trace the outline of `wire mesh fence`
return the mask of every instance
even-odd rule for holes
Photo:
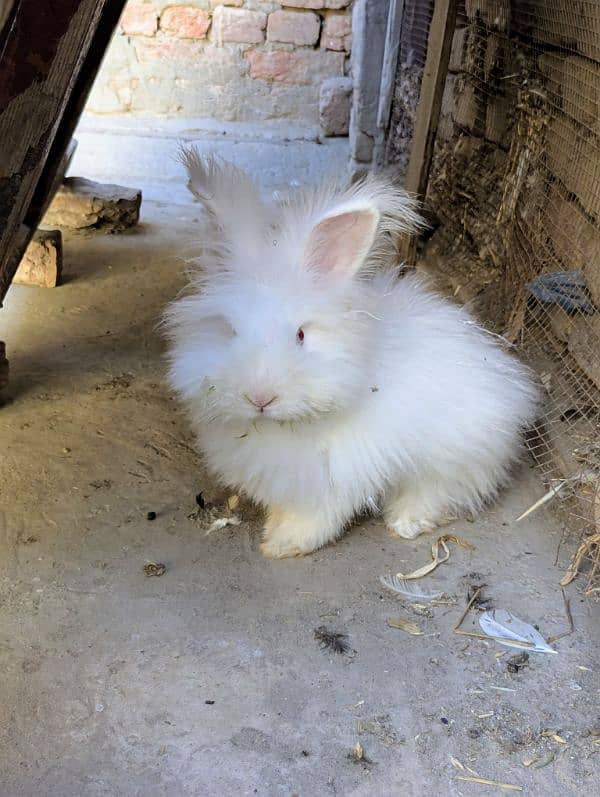
[[[446,289],[467,303],[494,329],[516,345],[537,371],[546,395],[544,412],[529,438],[529,447],[547,483],[549,504],[563,516],[568,542],[575,554],[565,582],[581,570],[589,592],[600,594],[600,309],[600,168],[600,3],[587,0],[466,0],[458,15],[427,202],[439,225],[427,244],[424,262]]]
[[[426,58],[430,24],[433,12],[434,0],[405,0],[404,4],[393,101],[385,157],[386,163],[395,165],[398,171],[405,173],[409,156],[420,89]]]

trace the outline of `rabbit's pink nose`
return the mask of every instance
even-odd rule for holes
[[[245,396],[249,401],[263,413],[264,409],[270,405],[276,400],[277,396],[269,396],[268,394],[260,393],[256,393],[251,396]]]

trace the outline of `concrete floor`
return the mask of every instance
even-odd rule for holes
[[[164,201],[145,201],[140,228],[122,235],[66,235],[65,243],[67,281],[56,291],[13,287],[0,317],[0,338],[7,342],[12,371],[9,402],[0,410],[0,667],[0,797],[182,797],[202,795],[356,795],[409,797],[514,793],[457,778],[477,776],[521,787],[528,796],[600,794],[598,642],[597,605],[582,597],[577,581],[569,589],[576,632],[555,643],[559,656],[531,654],[528,667],[510,675],[506,660],[517,651],[451,633],[464,607],[468,584],[485,582],[493,603],[537,624],[548,637],[566,628],[559,582],[570,552],[565,545],[554,562],[562,531],[544,510],[516,526],[513,519],[542,493],[536,474],[525,465],[500,503],[475,523],[457,522],[448,529],[475,545],[471,553],[453,546],[450,560],[418,585],[444,591],[448,602],[423,609],[384,591],[378,575],[417,567],[429,560],[430,535],[408,542],[390,537],[377,519],[361,522],[336,545],[302,559],[267,561],[260,556],[257,513],[242,507],[243,525],[205,536],[206,519],[193,517],[197,492],[218,504],[225,496],[200,467],[183,413],[164,387],[163,344],[155,327],[162,307],[182,286],[180,255],[189,253],[198,206],[176,203],[166,188]],[[348,635],[350,656],[320,650],[313,630],[322,625]],[[415,637],[387,625],[386,619],[398,616],[415,621],[425,633]],[[148,561],[167,565],[161,578],[144,575]],[[271,159],[293,156],[295,145],[279,143]],[[359,741],[367,758],[357,762],[350,753]]]

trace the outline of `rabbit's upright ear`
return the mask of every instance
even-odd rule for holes
[[[260,239],[260,231],[264,223],[265,207],[257,187],[247,174],[232,164],[213,155],[201,155],[195,147],[184,148],[180,149],[180,159],[187,171],[189,190],[201,203],[205,211],[205,221],[207,229],[208,243],[230,252],[239,252],[247,255],[252,253]]]
[[[374,242],[381,215],[375,206],[364,205],[327,216],[316,224],[309,235],[305,250],[305,264],[308,269],[323,273],[330,273],[341,276],[351,277],[360,269]]]
[[[314,271],[342,277],[351,277],[364,266],[389,265],[394,253],[394,247],[399,235],[416,232],[425,226],[420,217],[416,200],[391,180],[381,176],[370,176],[346,189],[327,188],[316,196],[313,219],[304,248],[304,266]]]

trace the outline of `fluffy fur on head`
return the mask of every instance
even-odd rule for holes
[[[316,189],[300,191],[279,204],[264,201],[252,181],[235,167],[189,150],[184,153],[190,188],[203,205],[201,270],[193,280],[190,292],[167,308],[166,319],[170,340],[170,382],[188,405],[198,441],[209,465],[226,484],[249,495],[269,509],[263,551],[270,556],[307,552],[338,536],[356,511],[383,495],[387,523],[403,537],[434,527],[448,512],[479,508],[506,479],[511,461],[518,455],[521,429],[534,418],[536,394],[528,372],[472,321],[467,312],[430,293],[414,275],[399,280],[392,269],[394,236],[421,226],[414,200],[392,183],[372,176],[348,188],[331,181]]]

